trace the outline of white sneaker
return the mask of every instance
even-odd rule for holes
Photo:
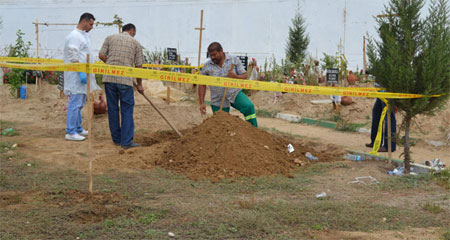
[[[79,135],[84,136],[88,136],[88,131],[83,129],[82,132],[78,133]]]
[[[66,134],[65,137],[66,140],[73,141],[82,141],[86,139],[86,138],[78,134],[72,134],[74,135],[68,134]]]

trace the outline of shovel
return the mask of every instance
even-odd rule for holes
[[[180,137],[183,137],[183,135],[173,126],[163,114],[151,101],[144,93],[140,93],[150,104],[159,114],[167,123]],[[133,81],[133,85],[137,88],[136,82],[135,84]]]
[[[220,106],[219,112],[220,111],[222,111],[223,106],[225,98],[226,98],[226,95],[229,88],[226,88],[224,92],[224,94],[221,101]],[[229,70],[229,72],[232,72],[234,67],[234,64],[231,64],[231,66]]]

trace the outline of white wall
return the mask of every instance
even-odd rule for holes
[[[3,19],[3,29],[0,35],[0,48],[15,42],[17,29],[21,29],[26,33],[25,38],[33,43],[32,49],[36,48],[36,35],[33,23],[38,17],[40,22],[57,23],[76,23],[83,12],[92,12],[100,22],[112,22],[114,14],[118,14],[125,23],[134,23],[137,28],[136,39],[149,50],[176,47],[183,57],[189,57],[192,63],[197,63],[199,33],[193,29],[200,25],[200,10],[204,8],[204,25],[206,29],[203,34],[202,62],[205,61],[207,45],[213,41],[221,42],[225,51],[238,54],[246,54],[250,57],[255,57],[260,65],[264,64],[264,59],[273,56],[278,60],[285,57],[285,50],[288,28],[299,6],[307,24],[307,30],[311,39],[308,51],[315,57],[317,51],[319,58],[323,57],[322,53],[333,54],[337,52],[340,39],[344,40],[344,7],[347,11],[345,38],[345,52],[351,69],[362,68],[363,55],[362,37],[368,32],[375,36],[375,21],[373,16],[382,12],[388,0],[215,0],[211,1],[199,0],[127,0],[102,0],[96,1],[76,0],[0,0],[0,15]],[[45,57],[61,58],[64,38],[74,27],[68,26],[39,26],[40,56]],[[91,31],[91,39],[94,49],[98,52],[105,37],[118,31],[116,27],[98,26]]]

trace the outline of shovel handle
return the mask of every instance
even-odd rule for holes
[[[181,137],[183,137],[183,136],[169,121],[164,115],[152,102],[144,93],[141,93],[139,92],[150,104],[159,114],[173,130]],[[136,83],[133,83],[134,86],[137,87]]]
[[[224,92],[224,94],[221,101],[219,111],[221,111],[223,107],[224,102],[227,94],[228,88],[226,88]],[[234,64],[231,64],[231,66],[229,70],[229,72],[232,72],[234,68]]]

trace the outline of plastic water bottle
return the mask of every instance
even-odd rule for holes
[[[305,155],[308,159],[308,160],[312,162],[313,161],[317,161],[318,159],[318,158],[314,156],[309,152],[308,151]]]
[[[362,160],[364,160],[360,155],[352,154],[348,153],[350,154],[346,154],[345,157],[346,159],[358,162]]]
[[[388,170],[387,173],[390,175],[396,175],[398,176],[403,175],[404,167],[400,167],[396,168],[391,171]]]

